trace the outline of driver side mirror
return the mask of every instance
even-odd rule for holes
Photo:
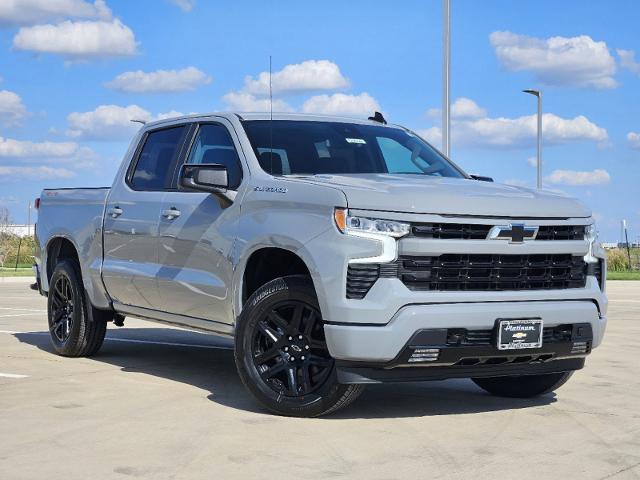
[[[180,174],[180,185],[186,189],[216,193],[222,193],[226,191],[229,185],[227,169],[224,165],[216,164],[184,164],[181,169]]]

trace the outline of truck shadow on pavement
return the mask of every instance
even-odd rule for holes
[[[243,386],[236,372],[232,350],[216,337],[182,330],[155,328],[124,328],[119,330],[109,329],[104,345],[97,355],[88,359],[69,359],[65,361],[99,362],[119,367],[123,373],[141,373],[197,387],[205,392],[209,400],[224,406],[256,413],[268,414],[267,410],[257,404]],[[533,399],[514,399],[493,397],[483,392],[468,379],[379,385],[369,385],[363,394],[353,405],[324,419],[387,418],[452,415],[518,409],[552,404],[557,400],[555,394],[549,394]],[[55,355],[47,332],[15,333],[19,341]],[[56,368],[56,363],[51,363],[51,369]]]

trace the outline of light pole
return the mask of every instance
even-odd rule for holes
[[[448,157],[450,154],[450,94],[449,96],[450,85],[450,0],[443,0],[442,4],[443,12],[443,68],[442,79],[443,83],[442,114],[442,146],[444,155]]]
[[[542,145],[542,93],[538,90],[531,89],[527,89],[522,92],[533,95],[537,97],[537,188],[540,189],[542,188],[542,159],[541,155]]]

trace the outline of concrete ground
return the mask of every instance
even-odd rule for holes
[[[157,479],[306,478],[392,479],[407,478],[628,479],[640,477],[640,282],[610,282],[609,328],[603,345],[590,356],[585,369],[574,375],[570,382],[555,393],[535,400],[513,400],[490,397],[466,380],[413,384],[370,386],[355,404],[333,416],[312,420],[276,417],[262,410],[246,393],[235,372],[231,351],[211,337],[127,318],[126,328],[109,328],[103,350],[93,359],[67,359],[52,354],[46,327],[45,299],[28,289],[27,283],[0,279],[0,480],[136,478]]]

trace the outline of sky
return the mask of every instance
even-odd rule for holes
[[[390,122],[413,128],[439,148],[441,144],[442,13],[440,0],[338,1],[114,0],[0,0],[0,206],[8,207],[15,222],[26,222],[28,206],[44,187],[109,186],[132,137],[139,126],[130,119],[148,120],[195,112],[268,110],[268,56],[273,58],[274,110],[366,117],[380,109]],[[536,98],[521,92],[527,87],[543,91],[543,170],[545,187],[580,198],[593,210],[602,241],[620,241],[620,220],[627,219],[632,240],[640,237],[640,38],[637,21],[640,16],[640,2],[632,0],[514,2],[505,0],[452,0],[452,63],[451,74],[452,124],[452,159],[470,173],[492,176],[496,181],[521,186],[535,187]]]

